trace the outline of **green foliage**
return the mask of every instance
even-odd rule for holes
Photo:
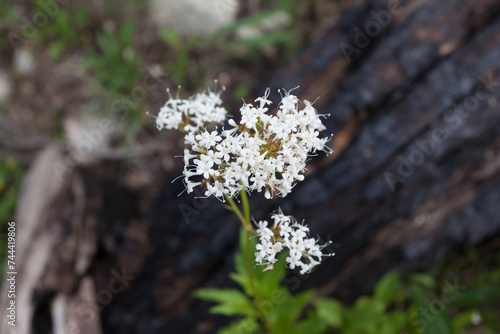
[[[0,0],[0,19],[2,23],[11,23],[15,21],[17,19],[18,15],[17,11],[15,7],[8,4],[7,4],[6,0]]]
[[[14,6],[7,4],[6,0],[0,0],[0,34],[5,37],[0,39],[0,51],[2,51],[8,47],[10,43],[9,42],[9,36],[8,38],[9,33],[12,33],[9,28],[9,25],[13,23],[17,20],[19,15],[18,10]]]
[[[55,7],[54,12],[48,13],[49,17],[46,24],[40,26],[36,39],[42,44],[48,46],[48,52],[49,58],[55,61],[59,60],[65,52],[70,52],[77,48],[81,43],[81,37],[84,30],[88,27],[89,21],[89,14],[90,8],[88,4],[82,4],[71,12],[67,10],[62,6]],[[46,12],[44,8],[44,1],[41,0],[36,2],[35,12]]]
[[[141,55],[135,52],[132,46],[135,35],[135,22],[131,19],[126,19],[116,32],[101,31],[97,33],[96,38],[97,48],[89,44],[84,45],[85,56],[82,60],[81,65],[93,73],[93,82],[97,86],[98,90],[103,92],[103,95],[113,100],[110,109],[104,110],[107,112],[120,112],[127,129],[127,141],[132,142],[139,130],[144,112],[142,108],[144,103],[147,99],[142,95],[140,99],[133,97],[135,85],[137,85],[141,75],[140,69]],[[146,94],[148,93],[143,89],[138,92]]]
[[[216,313],[235,316],[235,315],[245,317],[223,329],[218,333],[238,333],[243,329],[249,333],[258,333],[265,330],[274,333],[301,333],[317,326],[324,327],[323,323],[301,318],[306,307],[315,293],[311,290],[305,291],[296,295],[292,296],[286,287],[282,286],[281,282],[285,273],[285,260],[286,254],[282,254],[272,270],[262,272],[263,266],[246,265],[255,261],[254,255],[248,263],[246,248],[250,247],[255,250],[256,238],[249,238],[249,234],[243,227],[240,231],[240,251],[235,255],[235,271],[230,277],[239,284],[243,291],[232,289],[198,289],[195,293],[196,297],[217,303],[217,305],[211,308],[211,312]]]
[[[195,36],[183,38],[175,31],[171,29],[163,28],[158,33],[161,40],[167,44],[176,53],[172,61],[166,63],[166,72],[173,77],[171,78],[180,85],[185,87],[188,86],[200,76],[194,73],[190,65],[190,60],[193,54],[202,44],[203,40],[199,37]]]
[[[443,268],[440,274],[444,277],[439,280],[428,274],[413,274],[409,277],[407,302],[411,303],[408,313],[409,322],[408,327],[409,333],[465,334],[472,330],[482,333],[497,333],[500,329],[500,290],[498,286],[500,274],[499,269],[487,270],[468,279],[464,274],[458,275],[456,274],[478,269],[473,266],[482,262],[475,260],[469,262],[466,268],[457,268],[452,264],[449,269]]]
[[[338,300],[330,298],[320,298],[315,301],[315,310],[319,319],[323,320],[326,324],[333,327],[340,328],[343,324],[343,320],[345,317],[345,313],[344,308]]]
[[[398,310],[390,310],[396,300],[400,299],[400,289],[401,277],[395,272],[389,272],[380,280],[375,289],[373,296],[362,296],[356,300],[353,306],[344,308],[338,300],[330,298],[322,298],[315,301],[315,309],[319,319],[323,321],[329,326],[338,329],[339,333],[354,334],[395,334],[400,332],[405,326],[407,319],[405,312]]]
[[[294,22],[297,19],[296,6],[292,0],[276,0],[275,4],[278,8],[263,11],[240,19],[221,28],[214,36],[214,40],[224,51],[236,54],[244,53],[246,57],[252,58],[256,56],[261,56],[265,53],[265,49],[270,46],[278,47],[283,55],[287,57],[297,50],[298,44],[295,37]],[[276,19],[277,15],[287,14],[291,21],[278,28],[272,29],[266,29],[263,27]],[[248,37],[237,37],[236,32],[243,30],[255,32],[254,36]]]
[[[240,101],[239,100],[247,98],[251,93],[251,87],[247,84],[238,84],[236,87],[235,92],[235,96],[234,100]]]
[[[410,282],[416,285],[422,286],[423,287],[429,290],[432,290],[436,288],[437,284],[435,278],[428,274],[424,273],[415,273],[410,276]]]
[[[389,272],[379,281],[375,289],[374,293],[374,297],[384,303],[384,305],[388,305],[394,302],[398,296],[398,293],[400,290],[401,279],[399,274],[396,272]]]
[[[106,89],[112,96],[117,97],[128,94],[136,83],[140,75],[139,68],[140,56],[134,52],[131,47],[135,33],[135,22],[130,19],[126,19],[123,23],[119,30],[115,33],[104,31],[99,32],[96,37],[96,41],[99,49],[97,50],[86,44],[85,51],[86,58],[82,61],[85,67],[93,72],[96,82],[102,87]]]
[[[219,304],[211,308],[211,313],[221,314],[229,316],[236,315],[244,315],[242,316],[251,315],[255,311],[254,307],[250,300],[241,291],[234,289],[221,289],[210,288],[206,289],[199,289],[195,292],[195,296],[201,299],[208,300],[218,303]]]
[[[411,334],[464,334],[474,327],[479,327],[482,333],[497,333],[500,329],[500,289],[499,285],[500,269],[493,269],[476,276],[466,284],[458,281],[456,277],[438,279],[438,274],[442,275],[444,268],[432,274],[426,273],[413,273],[404,277],[393,271],[389,272],[379,280],[371,296],[361,296],[350,306],[343,305],[339,300],[332,298],[316,298],[314,290],[309,290],[293,295],[281,283],[285,273],[285,254],[280,257],[273,270],[262,272],[262,267],[254,265],[248,268],[245,249],[249,246],[254,250],[256,238],[249,238],[249,233],[242,228],[240,235],[240,248],[235,257],[235,271],[230,277],[239,284],[242,290],[230,289],[200,289],[194,294],[199,298],[217,303],[210,310],[215,313],[241,317],[218,333],[274,333],[283,334],[306,333],[310,334],[331,333],[354,334],[398,334],[404,332]],[[251,284],[249,269],[251,269],[255,279],[255,294]]]
[[[352,307],[346,308],[338,300],[330,298],[321,298],[315,299],[315,292],[310,289],[294,295],[281,283],[285,273],[285,259],[288,254],[282,254],[272,270],[262,271],[263,267],[253,265],[248,268],[248,263],[255,263],[254,256],[248,262],[246,248],[255,249],[256,238],[251,238],[248,232],[242,228],[240,232],[240,248],[235,257],[235,272],[229,276],[240,285],[242,291],[234,289],[216,289],[212,288],[200,289],[195,292],[196,297],[216,303],[210,312],[232,316],[242,316],[243,318],[223,329],[218,333],[236,333],[243,328],[249,333],[267,332],[281,334],[306,333],[313,334],[325,333],[334,329],[343,333],[386,334],[399,333],[406,323],[406,313],[398,310],[388,311],[389,307],[400,298],[399,293],[401,281],[400,277],[395,271],[388,274],[378,283],[373,297],[360,297]]]
[[[240,320],[236,321],[225,327],[218,332],[220,334],[231,334],[252,333],[258,333],[259,329],[258,321],[256,316],[248,316]]]

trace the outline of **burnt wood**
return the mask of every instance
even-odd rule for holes
[[[500,29],[500,3],[494,0],[390,1],[367,0],[351,10],[321,38],[277,70],[254,91],[257,96],[270,86],[272,91],[300,86],[294,93],[302,99],[313,101],[321,114],[329,114],[325,134],[334,133],[331,144],[335,154],[311,158],[305,181],[298,184],[288,197],[268,201],[260,193],[250,196],[253,217],[263,219],[278,208],[308,223],[313,234],[334,242],[329,249],[337,255],[328,259],[306,278],[290,271],[285,281],[293,292],[315,286],[320,295],[335,296],[347,302],[360,294],[369,292],[378,278],[390,269],[412,270],[432,263],[439,254],[499,237],[500,231]],[[95,235],[80,237],[70,229],[65,232],[83,244],[92,260],[72,273],[70,264],[77,259],[70,257],[58,265],[48,263],[41,285],[26,287],[37,292],[32,302],[34,334],[51,327],[50,314],[57,314],[57,305],[68,305],[75,310],[72,318],[84,334],[100,330],[104,333],[213,333],[229,319],[208,314],[209,304],[192,298],[191,292],[198,287],[235,287],[228,277],[237,245],[238,221],[214,198],[204,199],[184,194],[182,182],[169,182],[182,172],[172,173],[146,217],[138,216],[136,193],[120,185],[114,172],[104,176],[100,171],[102,166],[82,168],[71,175],[84,190],[77,192],[65,183],[62,192],[78,194],[74,198],[59,195],[58,200],[86,203],[84,230]],[[69,223],[61,222],[62,226],[80,226],[81,222]],[[59,271],[64,273],[61,280],[54,279]],[[51,244],[55,251],[65,249]]]

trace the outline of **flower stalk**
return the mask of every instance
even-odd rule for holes
[[[235,213],[245,229],[246,233],[245,256],[245,260],[251,292],[254,299],[254,307],[261,317],[265,328],[271,333],[273,332],[269,322],[264,312],[261,312],[259,307],[262,303],[262,299],[256,286],[255,278],[253,270],[254,270],[254,259],[250,239],[255,236],[255,231],[251,223],[250,209],[248,197],[245,191],[241,191],[240,194],[241,203],[243,208],[243,214],[241,211],[234,200],[234,199],[226,195],[226,199],[230,205],[228,209]]]
[[[301,274],[309,272],[322,261],[322,257],[335,254],[324,254],[322,250],[330,243],[319,245],[318,240],[308,237],[309,228],[305,225],[298,223],[294,217],[285,215],[280,210],[271,216],[274,223],[270,224],[266,221],[252,222],[248,193],[255,191],[264,193],[265,198],[269,199],[277,195],[284,197],[291,192],[296,183],[303,180],[307,161],[311,155],[320,151],[331,152],[326,144],[331,138],[319,136],[320,132],[326,129],[319,114],[309,101],[304,101],[304,107],[300,108],[297,96],[285,91],[274,115],[266,113],[270,104],[268,88],[263,96],[256,99],[256,106],[244,103],[240,109],[241,119],[238,124],[233,118],[227,121],[228,128],[208,130],[208,124],[223,124],[226,120],[227,112],[222,106],[220,95],[224,88],[216,93],[209,90],[188,99],[180,99],[178,94],[174,97],[168,92],[170,98],[161,109],[156,121],[157,129],[177,129],[185,134],[184,164],[183,179],[187,193],[193,192],[195,187],[203,187],[205,197],[213,196],[229,204],[225,207],[235,214],[244,228],[246,236],[244,251],[245,264],[249,285],[247,292],[253,300],[253,306],[268,332],[274,332],[269,319],[261,308],[263,304],[263,296],[260,295],[254,272],[255,264],[266,265],[264,271],[273,269],[278,253],[286,249],[290,250],[285,262],[290,269],[299,268]],[[254,251],[250,240],[258,236],[258,242]],[[236,196],[240,199],[241,209],[235,200]]]

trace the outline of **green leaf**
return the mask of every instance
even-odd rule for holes
[[[274,300],[274,311],[268,316],[273,325],[273,328],[279,329],[278,333],[289,333],[295,327],[295,323],[302,314],[307,304],[315,294],[314,290],[307,290],[300,293],[295,296],[291,295],[287,288],[281,287],[275,291],[275,295],[279,295],[280,299]]]
[[[262,299],[271,299],[274,292],[278,289],[286,270],[285,265],[286,252],[279,254],[277,263],[274,264],[274,269],[263,272],[264,266],[255,264],[255,254],[256,238],[249,238],[246,230],[242,227],[240,230],[240,247],[234,258],[234,265],[236,273],[230,273],[230,278],[237,282],[244,290],[247,295],[252,296],[253,294],[250,283],[246,255],[246,251],[247,243],[250,243],[251,255],[251,259],[252,263],[251,268],[254,278],[255,287]]]
[[[252,241],[247,239],[247,233],[244,228],[240,228],[239,244],[240,246],[238,251],[234,257],[234,265],[236,273],[230,273],[230,278],[239,284],[244,290],[247,295],[252,295],[252,291],[248,273],[246,261],[245,256],[245,251],[246,243]]]
[[[287,0],[276,0],[276,2],[282,10],[287,11],[285,12],[291,13],[293,12],[293,8],[294,6],[292,2],[293,1]]]
[[[214,38],[216,40],[225,35],[235,31],[243,27],[249,26],[256,25],[270,17],[277,14],[280,11],[276,11],[268,11],[259,13],[245,17],[236,21],[235,22],[221,28],[215,33]]]
[[[325,322],[316,320],[317,319],[307,319],[300,321],[294,328],[293,333],[300,334],[305,334],[303,333],[312,334],[319,334],[325,331],[327,327],[327,325]]]
[[[452,323],[453,323],[453,327],[459,329],[465,329],[471,325],[471,319],[473,315],[479,311],[473,309],[462,312],[454,317]]]
[[[51,60],[55,61],[59,59],[65,50],[65,46],[63,42],[59,41],[55,41],[51,43],[50,44],[48,50],[48,55]]]
[[[218,303],[218,305],[214,306],[209,310],[213,313],[230,316],[235,315],[250,315],[255,314],[255,309],[251,301],[240,291],[233,289],[225,289],[208,288],[204,289],[199,289],[194,292],[195,296],[201,299]]]
[[[400,290],[400,280],[401,282],[400,276],[397,272],[391,271],[382,277],[375,288],[374,297],[382,301],[387,305],[391,304],[396,299],[397,295]]]
[[[217,334],[242,334],[240,333],[250,334],[254,333],[258,330],[260,326],[257,322],[257,317],[247,317],[241,320],[233,322],[229,325],[219,330]]]
[[[251,86],[247,84],[238,84],[235,89],[235,91],[234,96],[236,100],[240,100],[248,97],[251,93]]]
[[[294,323],[294,321],[295,321],[300,317],[307,305],[312,299],[315,295],[315,290],[311,289],[300,292],[296,295],[291,297],[291,302],[294,307],[294,312],[290,312],[290,316],[292,317]]]
[[[261,266],[257,266],[255,271],[255,276],[257,280],[256,284],[258,289],[259,293],[263,298],[268,299],[272,298],[272,293],[279,287],[282,280],[286,271],[286,262],[287,252],[283,252],[278,255],[278,261],[274,265],[274,269],[263,272],[262,269],[265,268]],[[253,252],[255,252],[255,247],[256,246],[252,245]]]
[[[436,288],[436,282],[434,277],[430,275],[422,273],[417,273],[410,276],[410,282],[414,283],[423,287],[429,290],[432,290]]]
[[[397,312],[387,313],[382,317],[379,318],[379,322],[377,330],[377,334],[399,334],[404,327],[406,323],[406,313],[395,311]]]
[[[348,325],[347,327],[354,331],[370,333],[375,333],[377,326],[377,322],[378,318],[382,316],[385,310],[385,303],[377,299],[363,296],[358,298],[356,302],[352,308],[347,311],[347,315],[346,317]]]
[[[3,196],[0,201],[0,223],[3,223],[11,219],[11,215],[14,211],[17,198],[17,193],[18,189],[14,188],[9,188],[8,190],[4,192]]]
[[[250,282],[248,276],[244,275],[240,273],[230,273],[229,275],[230,279],[231,279],[237,283],[242,287],[244,291],[247,295],[251,295],[251,289]]]
[[[414,287],[412,297],[414,303],[418,311],[417,313],[421,327],[421,333],[430,334],[449,334],[453,333],[450,319],[446,315],[444,302],[439,299],[434,299],[430,301],[426,298],[422,289],[418,287]]]
[[[119,36],[121,44],[122,47],[125,48],[131,45],[133,40],[135,29],[135,24],[134,20],[130,19],[126,19],[121,28],[120,32],[120,36]]]
[[[493,284],[482,284],[477,286],[469,288],[467,291],[459,292],[461,291],[455,291],[456,300],[452,303],[456,306],[461,307],[471,307],[481,305],[487,305],[500,301],[500,286]]]
[[[77,8],[74,14],[74,19],[75,23],[78,28],[82,28],[86,26],[87,24],[90,10],[88,4],[84,4]]]
[[[342,326],[344,310],[342,304],[338,300],[330,298],[321,298],[316,300],[314,304],[315,308],[318,318],[325,321],[328,325],[339,328]]]
[[[173,47],[177,49],[181,47],[182,43],[182,40],[177,32],[171,29],[163,28],[158,32],[159,36],[164,42]]]
[[[240,39],[231,41],[224,44],[224,48],[228,51],[231,51],[238,48],[255,48],[273,44],[293,42],[292,35],[290,31],[284,30],[274,31],[268,32],[258,37],[247,39]]]

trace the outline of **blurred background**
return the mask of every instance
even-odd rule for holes
[[[218,201],[181,194],[182,182],[170,182],[182,172],[183,138],[179,133],[155,130],[154,117],[168,97],[166,88],[185,97],[209,87],[227,87],[221,99],[236,119],[243,99],[249,103],[271,86],[273,102],[280,101],[276,89],[300,87],[294,92],[303,100],[314,101],[320,113],[332,115],[325,121],[332,136],[331,147],[336,153],[312,158],[303,183],[288,197],[266,202],[260,194],[251,195],[254,218],[263,219],[279,207],[309,224],[316,235],[333,242],[331,250],[338,254],[306,278],[290,271],[284,281],[294,293],[314,286],[320,296],[338,297],[348,318],[361,324],[359,328],[329,328],[332,333],[368,333],[373,318],[389,320],[394,308],[406,312],[405,324],[390,333],[500,333],[500,106],[500,5],[492,0],[401,1],[397,0],[228,0],[70,1],[66,0],[0,1],[0,270],[6,273],[8,222],[17,222],[16,250],[18,325],[15,329],[6,324],[7,289],[4,283],[1,300],[1,333],[212,333],[232,319],[209,314],[209,303],[193,299],[190,292],[202,286],[231,286],[232,259],[237,246],[238,225]],[[400,272],[403,280],[396,286],[400,301],[378,314],[356,309],[360,296],[371,296],[381,277],[392,269]]]

